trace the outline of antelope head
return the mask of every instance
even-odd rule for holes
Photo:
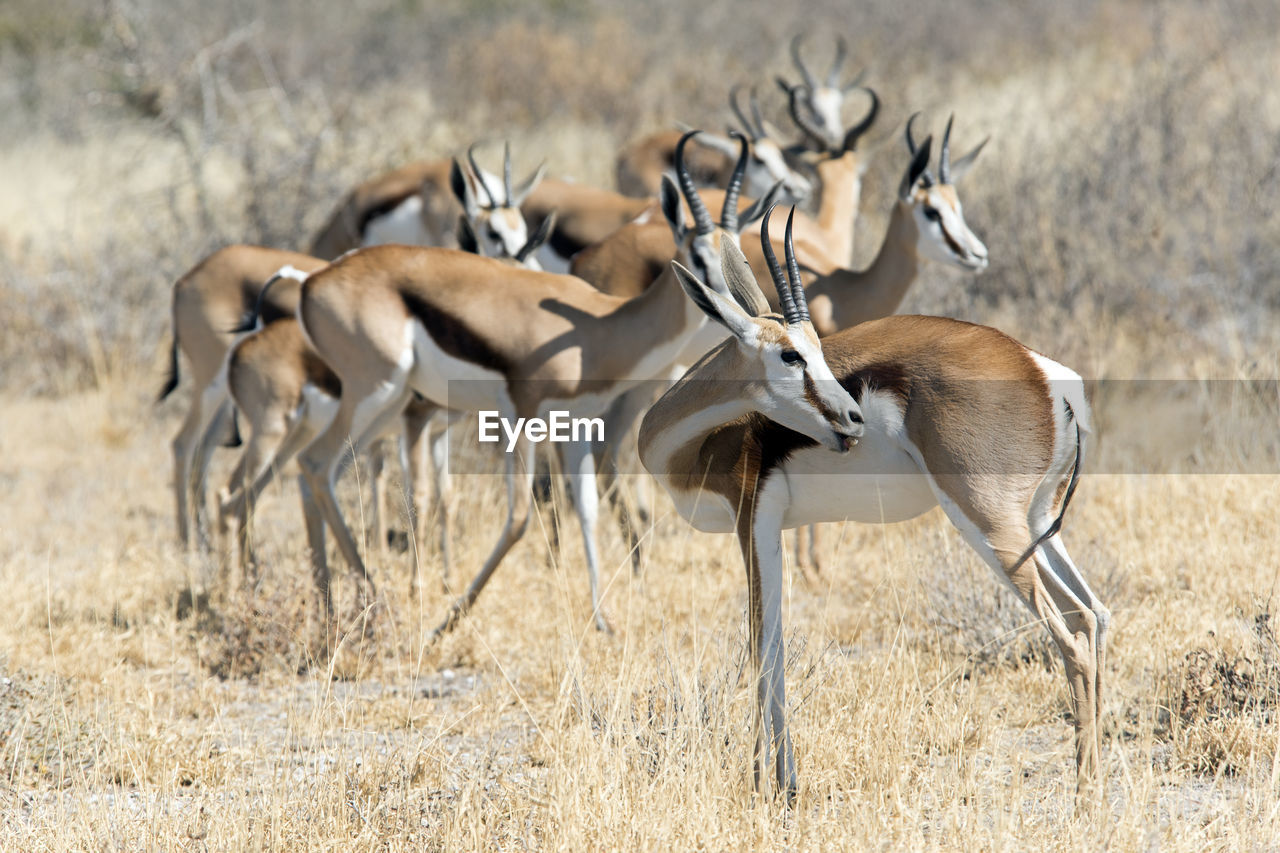
[[[797,93],[815,131],[809,134],[819,143],[819,151],[839,143],[843,126],[841,115],[846,95],[861,84],[865,72],[860,72],[846,84],[840,82],[840,71],[847,55],[847,43],[842,36],[837,38],[835,55],[831,66],[824,80],[820,82],[806,65],[801,53],[802,35],[796,35],[790,43],[790,51],[793,62],[802,79],[800,84],[793,85],[781,77],[776,78],[778,84],[789,97]]]
[[[546,166],[540,166],[518,187],[513,187],[510,148],[508,143],[505,147],[502,181],[479,168],[474,156],[474,144],[468,151],[469,174],[454,160],[451,167],[450,184],[452,191],[462,207],[484,255],[515,258],[529,240],[528,228],[519,207],[541,180]]]
[[[537,252],[549,237],[555,226],[557,214],[554,210],[550,215],[546,216],[535,232],[513,256],[497,256],[502,260],[536,271],[543,271],[542,267],[536,256]],[[469,219],[464,215],[459,217],[456,232],[456,237],[460,250],[476,255],[485,256],[479,240]]]
[[[803,203],[813,195],[814,187],[809,178],[795,169],[785,155],[776,129],[764,120],[758,101],[758,94],[754,86],[749,93],[749,112],[744,110],[741,101],[741,86],[734,86],[730,92],[730,105],[750,145],[745,181],[746,191],[749,196],[760,197],[776,184],[781,183],[782,197],[794,203]],[[701,144],[721,150],[728,156],[737,156],[737,146],[732,138],[705,133],[699,140]]]
[[[709,318],[727,329],[731,339],[724,346],[736,353],[735,366],[730,372],[740,378],[744,393],[754,410],[836,452],[848,452],[862,435],[865,427],[859,405],[835,378],[824,358],[819,338],[810,320],[792,240],[793,207],[787,222],[784,245],[787,268],[785,272],[777,261],[768,234],[768,222],[774,206],[770,205],[761,228],[762,245],[783,313],[770,314],[769,305],[736,243],[726,242],[721,272],[728,285],[730,296],[723,295],[675,260],[673,268],[686,293]]]
[[[968,171],[989,139],[985,139],[964,156],[952,162],[948,145],[954,116],[948,120],[942,141],[936,177],[928,168],[932,138],[928,136],[919,147],[913,139],[912,125],[919,113],[908,119],[905,134],[912,161],[899,187],[899,202],[911,206],[918,234],[917,249],[922,256],[971,271],[981,271],[988,266],[987,248],[967,225],[955,185]]]
[[[664,176],[660,194],[662,211],[671,229],[677,248],[677,254],[717,291],[723,294],[728,294],[727,285],[721,274],[720,256],[725,245],[731,243],[737,248],[741,230],[761,216],[780,191],[781,185],[777,183],[761,198],[740,213],[738,203],[749,157],[749,143],[742,134],[733,131],[729,134],[739,145],[738,158],[726,188],[719,224],[715,223],[698,193],[684,160],[685,145],[701,131],[693,130],[684,134],[678,142],[675,153],[675,170],[680,187],[678,191],[668,176]],[[694,221],[692,229],[687,226],[680,201],[682,192]]]
[[[873,125],[878,115],[880,105],[877,93],[868,87],[856,86],[868,95],[870,102],[866,113],[842,135],[838,125],[835,134],[830,134],[824,126],[816,120],[810,109],[806,106],[804,86],[790,88],[788,94],[790,115],[797,126],[805,133],[813,147],[823,156],[837,160],[848,153],[855,152],[859,140]]]

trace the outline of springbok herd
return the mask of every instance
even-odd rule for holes
[[[1091,416],[1079,375],[993,328],[941,317],[894,315],[924,258],[975,272],[988,266],[987,249],[965,221],[957,186],[984,146],[952,159],[950,119],[938,145],[906,124],[902,177],[882,244],[867,269],[851,268],[864,161],[857,145],[878,118],[879,98],[858,80],[842,84],[843,40],[823,80],[810,71],[797,38],[790,47],[800,82],[779,79],[800,143],[763,118],[757,89],[734,88],[728,99],[739,126],[726,135],[663,130],[629,145],[617,157],[618,192],[533,174],[517,183],[507,148],[500,177],[481,168],[475,156],[412,163],[353,188],[306,253],[233,245],[204,258],[173,286],[171,375],[162,397],[177,387],[181,352],[195,381],[190,411],[173,443],[178,534],[186,546],[209,543],[203,480],[214,447],[243,443],[243,453],[218,501],[216,524],[228,568],[253,564],[252,510],[275,473],[296,455],[315,582],[328,626],[333,619],[325,544],[327,526],[367,595],[374,585],[333,490],[343,459],[400,430],[419,543],[428,541],[427,519],[436,520],[439,562],[446,585],[450,566],[449,424],[492,411],[513,423],[558,412],[605,421],[606,441],[575,435],[557,447],[585,545],[595,624],[610,630],[598,583],[598,478],[633,451],[695,529],[737,534],[748,579],[750,640],[757,687],[756,784],[793,796],[797,774],[785,719],[782,529],[846,520],[883,524],[915,517],[939,504],[966,541],[1046,625],[1062,654],[1074,718],[1078,786],[1096,790],[1100,751],[1098,721],[1108,613],[1069,556],[1059,532],[1080,473]],[[536,447],[526,431],[493,448],[504,456],[509,510],[493,550],[437,628],[436,637],[461,619],[529,523]],[[375,476],[376,542],[385,542],[385,501]],[[425,477],[431,476],[440,511],[428,514]],[[662,396],[644,390],[666,380]]]

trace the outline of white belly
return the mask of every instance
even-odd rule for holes
[[[406,326],[406,346],[412,348],[412,366],[408,381],[411,387],[429,401],[441,407],[461,411],[495,410],[507,415],[513,414],[504,374],[449,355],[436,344],[419,321],[412,319]]]
[[[847,453],[839,454],[818,446],[795,452],[778,474],[786,478],[790,498],[784,516],[784,527],[795,527],[811,523],[850,520],[869,523],[889,523],[913,518],[931,509],[937,502],[928,477],[913,457],[895,398],[885,392],[865,395],[860,407],[864,418],[865,432],[857,445]]]
[[[891,457],[870,453],[859,455],[865,444],[861,443],[847,454],[837,454],[823,448],[811,448],[796,453],[785,465],[783,471],[790,495],[782,526],[790,528],[812,523],[849,520],[867,523],[890,523],[917,517],[938,503],[928,481],[908,454],[902,451]]]
[[[415,194],[387,213],[371,220],[367,223],[362,240],[363,247],[393,243],[413,245],[432,245],[436,242],[425,229],[422,218],[422,198]]]

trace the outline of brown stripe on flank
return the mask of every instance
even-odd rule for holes
[[[509,373],[511,366],[508,361],[483,338],[461,324],[456,318],[448,316],[429,303],[422,300],[412,293],[402,291],[400,295],[409,313],[422,324],[436,345],[451,356],[500,373]]]
[[[911,384],[904,365],[900,363],[890,362],[881,364],[872,364],[838,377],[841,385],[861,404],[866,402],[868,396],[874,391],[885,391],[898,398],[900,407],[905,408]]]

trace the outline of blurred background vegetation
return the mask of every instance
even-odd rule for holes
[[[756,84],[778,125],[788,127],[774,75],[796,76],[786,52],[791,35],[805,33],[813,64],[825,69],[837,33],[850,41],[849,72],[863,66],[886,105],[872,138],[858,236],[858,255],[865,263],[878,245],[893,191],[906,161],[901,125],[917,109],[935,133],[956,112],[955,146],[962,152],[990,133],[993,141],[961,188],[968,222],[990,247],[992,267],[978,277],[927,266],[904,308],[990,323],[1092,376],[1275,376],[1280,329],[1280,219],[1271,214],[1280,155],[1280,5],[1264,0],[1233,2],[1094,0],[809,3],[782,14],[776,3],[576,0],[518,3],[505,0],[291,0],[207,3],[194,0],[5,0],[0,11],[0,388],[10,393],[57,394],[112,380],[158,381],[166,334],[169,284],[207,252],[233,241],[301,248],[351,185],[408,159],[454,154],[474,140],[512,140],[521,170],[546,157],[554,174],[609,187],[617,148],[639,135],[681,121],[718,130],[727,121],[726,94],[733,83]]]

